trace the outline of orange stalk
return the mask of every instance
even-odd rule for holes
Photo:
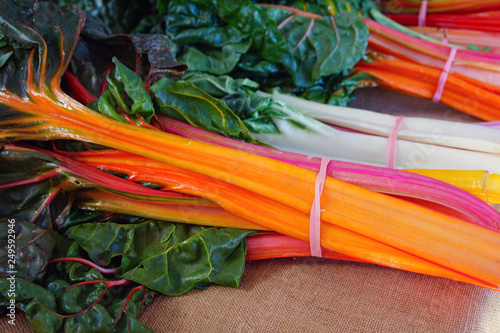
[[[49,139],[75,139],[119,149],[155,160],[217,180],[219,189],[227,185],[235,186],[273,201],[273,207],[283,206],[301,213],[285,215],[286,219],[277,220],[268,218],[264,221],[253,221],[257,224],[297,238],[308,239],[309,226],[308,215],[314,198],[315,172],[288,164],[249,153],[192,140],[146,128],[121,123],[97,113],[78,103],[62,92],[59,86],[61,76],[68,64],[68,58],[58,66],[58,75],[54,75],[49,82],[45,82],[46,46],[41,45],[38,52],[40,69],[36,79],[40,81],[34,84],[33,61],[27,66],[26,89],[28,98],[15,96],[0,91],[0,102],[4,107],[19,111],[19,126],[4,128],[0,133],[0,140]],[[496,287],[500,284],[500,263],[497,252],[500,245],[500,234],[395,198],[376,193],[327,177],[321,202],[323,226],[322,246],[335,251],[337,247],[337,234],[331,230],[344,230],[349,233],[358,234],[384,245],[425,260]],[[46,117],[47,122],[43,124],[24,124],[22,114]],[[360,251],[353,246],[345,254],[359,257]],[[228,196],[227,201],[235,200],[235,196]]]
[[[91,166],[137,175],[134,180],[146,180],[165,185],[182,193],[203,196],[219,204],[229,212],[259,224],[266,220],[270,215],[279,220],[269,222],[270,229],[286,234],[290,234],[290,229],[297,229],[293,236],[304,241],[308,241],[308,215],[291,209],[284,205],[276,205],[266,206],[266,200],[256,195],[229,185],[223,186],[214,191],[204,191],[206,187],[213,188],[217,181],[205,176],[197,175],[185,170],[179,169],[163,163],[149,160],[122,152],[111,152],[102,151],[77,154],[72,157]],[[442,276],[444,270],[449,274],[449,270],[407,253],[396,247],[386,245],[387,243],[376,241],[372,237],[361,232],[353,232],[342,227],[335,226],[327,223],[322,223],[322,245],[326,248],[358,259],[385,264],[392,267],[411,266],[416,270],[425,270],[429,275],[432,270],[434,275]],[[239,199],[250,198],[246,201],[232,200],[228,201],[226,197],[237,195]],[[249,215],[241,215],[245,210],[250,211]],[[345,223],[350,217],[346,216],[341,220]],[[480,236],[488,240],[488,234]],[[291,224],[290,218],[298,222]],[[358,198],[354,200],[360,201],[362,199]],[[435,213],[439,216],[445,215]],[[457,221],[462,221],[450,218]]]
[[[255,230],[267,230],[267,229],[243,219],[230,214],[219,207],[213,206],[168,205],[163,202],[156,202],[131,199],[98,189],[94,189],[78,193],[77,207],[82,209],[111,212],[138,216],[155,219],[163,219],[168,216],[169,221],[175,222],[222,227]]]

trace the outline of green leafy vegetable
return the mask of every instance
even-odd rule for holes
[[[243,240],[252,231],[247,231],[232,229],[219,229],[149,220],[135,224],[97,223],[80,224],[69,229],[67,233],[68,237],[76,240],[89,254],[92,261],[102,264],[107,265],[116,257],[121,257],[121,263],[117,271],[121,276],[167,295],[180,295],[194,288],[207,287],[210,282],[234,287],[238,287],[243,271],[246,246]]]
[[[70,63],[69,69],[85,87],[91,93],[96,97],[100,96],[107,78],[108,71],[113,65],[113,58],[115,57],[128,68],[132,69],[145,81],[150,77],[168,75],[181,76],[188,67],[176,61],[170,49],[169,39],[164,35],[158,35],[136,34],[132,35],[120,34],[112,34],[107,26],[93,16],[88,15]]]
[[[287,113],[282,111],[283,103],[277,102],[271,97],[265,97],[258,94],[257,90],[259,86],[257,83],[248,79],[234,79],[226,75],[220,76],[215,76],[202,73],[186,74],[185,79],[191,82],[204,91],[215,97],[223,99],[231,110],[241,119],[246,127],[251,131],[255,133],[279,133],[279,129],[274,122],[277,119],[287,120],[295,126],[305,129],[306,126]]]
[[[73,202],[73,197],[69,191],[77,185],[70,181],[68,175],[61,174],[58,168],[58,162],[52,157],[33,151],[25,150],[21,152],[15,149],[4,148],[0,152],[0,172],[2,176],[0,180],[0,218],[9,218],[26,221],[34,224],[44,229],[57,229],[58,225],[62,223],[68,214]]]
[[[155,112],[151,98],[145,87],[141,77],[136,73],[128,68],[116,58],[112,58],[115,65],[107,77],[107,82],[109,90],[104,91],[99,100],[94,102],[89,106],[107,116],[122,122],[128,122],[123,113],[138,124],[140,123],[140,117],[149,123],[154,115]],[[118,112],[120,109],[122,113]]]
[[[164,78],[151,87],[151,92],[154,97],[158,112],[189,123],[196,126],[225,136],[244,141],[264,145],[256,140],[240,119],[231,110],[224,102],[211,96],[188,81],[176,81],[166,78]]]
[[[0,277],[9,277],[11,271],[15,271],[15,276],[29,281],[34,281],[41,280],[44,276],[48,261],[52,254],[53,249],[56,243],[57,233],[51,230],[43,229],[34,224],[26,222],[22,220],[13,218],[0,219],[0,244],[5,244],[0,250]],[[15,239],[9,238],[9,234]]]
[[[4,296],[0,296],[0,307],[8,308],[11,299],[15,300],[15,306],[22,310],[26,315],[30,323],[30,327],[36,332],[57,332],[63,321],[61,317],[56,314],[57,310],[57,305],[54,294],[45,288],[37,284],[32,283],[19,278],[14,279],[2,278],[0,281],[0,293]],[[15,294],[8,291],[12,289],[15,290]]]
[[[291,52],[293,57],[293,64],[284,63],[294,82],[298,87],[309,87],[322,78],[340,73],[346,69],[353,67],[362,57],[367,47],[368,31],[361,18],[353,14],[347,13],[340,13],[330,16],[326,16],[319,18],[312,18],[296,15],[289,19],[291,13],[284,10],[270,8],[268,13],[279,24],[281,33],[286,40],[288,48]]]
[[[323,102],[334,104],[344,104],[349,98],[335,98],[333,92],[343,88],[339,85],[354,65],[364,54],[367,45],[368,31],[359,14],[367,10],[367,1],[351,3],[319,1],[306,5],[302,2],[281,2],[272,7],[247,1],[234,2],[219,0],[208,1],[194,0],[187,1],[174,0],[169,2],[159,1],[160,12],[166,13],[167,33],[176,44],[175,49],[179,58],[189,66],[190,70],[219,75],[225,74],[237,78],[249,78],[259,83],[262,89],[280,86],[288,92]],[[247,51],[238,49],[242,42],[251,43]],[[223,56],[226,61],[219,61]],[[309,89],[316,91],[309,94]],[[320,95],[318,89],[322,90]]]

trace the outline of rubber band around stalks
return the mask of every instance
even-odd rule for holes
[[[421,5],[418,16],[418,25],[419,27],[423,27],[426,25],[426,21],[427,9],[428,1],[426,0],[422,0]]]
[[[433,102],[439,102],[441,98],[448,76],[450,70],[457,53],[457,49],[455,48],[451,48],[449,56],[446,62],[442,72],[439,78],[438,83],[437,90],[434,95],[432,99]]]
[[[325,158],[321,159],[320,169],[317,176],[315,186],[315,196],[312,205],[310,215],[310,232],[309,232],[311,256],[322,257],[321,242],[321,213],[320,200],[323,190],[325,182],[328,164],[329,164],[330,160]]]
[[[405,118],[404,116],[398,116],[395,118],[395,122],[389,133],[388,140],[388,144],[387,167],[390,168],[395,168],[395,163],[397,143],[397,138],[400,127],[402,123]]]

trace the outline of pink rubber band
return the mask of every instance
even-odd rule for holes
[[[474,124],[482,126],[486,127],[489,127],[497,129],[500,129],[500,121],[493,121],[489,122],[485,122],[476,123]]]
[[[422,0],[421,5],[418,16],[418,26],[420,27],[424,27],[426,24],[426,18],[428,1],[426,0]]]
[[[405,118],[404,116],[398,116],[395,118],[395,122],[389,133],[388,140],[388,144],[387,167],[390,168],[395,168],[396,149],[397,143],[397,138],[399,129],[402,123]]]
[[[321,217],[320,200],[323,190],[327,171],[327,167],[330,161],[329,159],[323,158],[321,160],[320,169],[317,176],[315,186],[315,196],[312,205],[310,215],[310,231],[309,235],[310,241],[310,246],[311,256],[322,257],[321,242],[320,244],[321,236]]]
[[[449,72],[452,66],[452,65],[457,53],[457,49],[455,48],[451,48],[449,56],[446,62],[438,81],[438,87],[432,99],[433,102],[439,102],[441,98]]]
[[[441,42],[441,45],[447,46],[449,41],[448,40],[447,36],[446,38],[445,36]]]

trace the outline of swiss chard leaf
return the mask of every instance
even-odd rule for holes
[[[207,72],[214,74],[224,74],[234,70],[241,56],[248,51],[252,42],[249,36],[235,27],[229,26],[218,19],[217,8],[212,2],[197,0],[188,2],[175,0],[168,3],[168,15],[166,16],[167,32],[170,38],[179,46],[187,45],[182,51],[177,54],[178,58],[189,65],[190,70]],[[166,6],[162,0],[157,3],[165,10]]]
[[[285,39],[294,59],[290,62],[282,62],[298,87],[309,87],[321,78],[340,73],[346,69],[353,67],[363,56],[368,42],[368,30],[360,17],[349,13],[338,13],[334,15],[317,18],[313,18],[297,15],[290,19],[290,12],[280,9],[270,8],[267,13],[280,25],[280,31]]]
[[[59,173],[58,162],[50,156],[33,151],[5,148],[0,152],[0,172],[3,176],[0,180],[0,218],[12,218],[26,221],[35,224],[44,229],[51,229],[61,224],[69,213],[74,198],[69,191],[76,186],[70,181],[66,175]]]
[[[33,54],[33,60],[38,66],[33,73],[33,86],[31,90],[45,90],[54,81],[58,83],[69,60],[67,56],[71,54],[78,38],[85,16],[81,10],[73,6],[60,7],[48,2],[25,1],[14,4],[10,1],[2,0],[0,4],[1,11],[0,16],[0,36],[3,36],[4,46],[0,47],[0,53],[14,51],[1,69],[4,75],[0,75],[0,89],[21,97],[26,97],[33,92],[26,89],[26,65],[29,61],[33,48],[38,48],[39,52]],[[47,48],[48,44],[55,47]]]
[[[107,74],[113,65],[113,58],[115,57],[128,68],[132,68],[144,81],[149,77],[155,77],[160,78],[165,75],[180,76],[187,70],[187,66],[176,61],[171,51],[168,38],[164,35],[153,35],[137,34],[133,35],[119,34],[112,34],[106,25],[101,21],[90,15],[88,16],[73,55],[69,69],[85,87],[89,91],[95,96],[100,96],[106,81]]]
[[[118,273],[123,277],[144,285],[149,288],[168,295],[180,295],[194,288],[206,287],[210,282],[238,288],[243,270],[246,247],[243,239],[253,231],[230,229],[221,229],[157,221],[147,220],[137,224],[95,223],[80,224],[70,228],[66,234],[82,246],[89,254],[91,259],[95,262],[107,265],[116,257],[121,257]]]
[[[13,279],[5,278],[1,278],[0,283],[0,307],[8,308],[11,304],[10,300],[15,300],[15,306],[24,311],[30,323],[30,327],[36,332],[57,332],[63,321],[61,317],[57,315],[57,305],[54,294],[42,286],[26,281],[20,278]],[[11,290],[15,290],[13,293]]]
[[[152,100],[144,85],[143,81],[138,74],[128,68],[116,58],[112,58],[115,65],[107,77],[107,82],[109,89],[102,94],[98,101],[91,103],[90,107],[98,111],[107,116],[122,122],[128,122],[123,114],[117,111],[120,110],[138,124],[142,117],[146,122],[150,122],[155,113]]]
[[[167,78],[164,78],[153,85],[150,90],[154,98],[157,107],[157,111],[179,120],[187,122],[197,127],[232,138],[244,141],[264,145],[255,138],[245,126],[239,117],[234,114],[228,107],[224,101],[215,98],[198,88],[192,83],[185,81],[174,81]]]
[[[152,16],[160,16],[156,8],[156,0],[149,0],[138,2],[134,0],[57,0],[60,5],[74,4],[77,5],[90,15],[97,17],[107,25],[113,33],[132,33],[144,18]]]
[[[42,279],[45,274],[49,258],[51,257],[54,246],[56,245],[57,233],[50,230],[43,229],[34,224],[18,219],[11,218],[9,219],[0,219],[0,244],[5,244],[0,250],[0,278],[5,278],[12,274],[19,278],[29,281],[37,281]]]
[[[199,88],[215,97],[223,99],[231,110],[240,118],[248,129],[255,133],[279,133],[279,129],[274,122],[275,119],[287,120],[300,128],[306,128],[306,126],[297,121],[279,109],[280,103],[275,101],[270,97],[263,97],[257,93],[258,84],[248,79],[234,79],[228,76],[214,76],[207,74],[186,74],[185,79],[193,83]]]

